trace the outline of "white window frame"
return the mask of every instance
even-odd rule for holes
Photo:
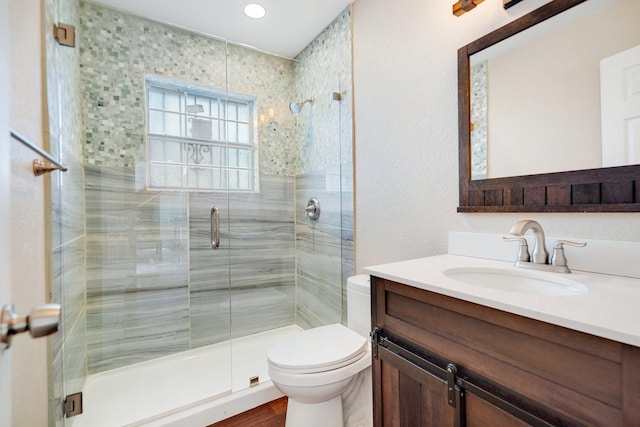
[[[223,90],[155,75],[145,75],[145,122],[146,188],[150,190],[218,192],[259,192],[257,120],[257,105],[255,96],[233,93]],[[172,108],[166,107],[165,94],[179,100]],[[162,92],[162,108],[149,98],[152,92],[155,96]],[[167,119],[171,115],[174,127],[168,126]],[[157,119],[151,119],[152,113]]]

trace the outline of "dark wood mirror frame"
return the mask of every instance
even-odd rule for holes
[[[640,165],[613,167],[479,180],[471,180],[470,95],[470,56],[509,37],[588,0],[555,0],[463,47],[458,50],[459,153],[459,212],[640,212]]]

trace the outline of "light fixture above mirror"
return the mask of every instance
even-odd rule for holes
[[[475,8],[479,4],[485,0],[460,0],[452,6],[452,11],[455,16],[459,16]]]

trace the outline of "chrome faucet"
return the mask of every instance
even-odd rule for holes
[[[537,221],[531,220],[522,220],[513,225],[509,231],[510,236],[504,236],[502,240],[509,241],[520,241],[519,249],[515,265],[517,267],[528,268],[563,273],[570,273],[564,253],[563,245],[567,245],[579,247],[584,247],[587,243],[578,243],[565,240],[559,240],[554,243],[553,253],[549,262],[549,257],[546,249],[544,232],[542,227]],[[529,253],[527,241],[524,236],[528,229],[532,231],[536,240],[530,257]]]

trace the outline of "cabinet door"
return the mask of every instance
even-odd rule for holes
[[[466,427],[523,427],[533,425],[521,420],[489,402],[467,391],[464,396],[466,416]]]
[[[460,404],[460,397],[457,391],[455,395],[456,407],[449,405],[446,381],[420,368],[388,350],[382,347],[378,347],[378,358],[374,360],[373,372],[374,378],[374,425],[378,427],[418,427],[422,426],[445,427],[461,425],[457,409]]]

